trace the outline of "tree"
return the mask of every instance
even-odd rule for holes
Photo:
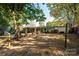
[[[16,3],[12,4],[8,3],[10,4],[0,4],[0,11],[1,9],[0,13],[2,18],[3,19],[5,20],[1,20],[1,22],[6,24],[6,25],[10,25],[11,27],[15,29],[15,34],[16,32],[18,37],[20,31],[19,30],[19,25],[23,24],[27,24],[28,23],[27,20],[31,20],[29,21],[37,19],[36,20],[38,21],[43,20],[45,18],[42,10],[36,7],[35,6],[33,3],[27,4],[21,4],[17,3],[16,5]],[[2,21],[3,21],[4,22],[2,22]],[[1,25],[2,25],[2,24],[1,23]],[[13,24],[13,25],[12,26],[12,24]]]
[[[78,11],[79,13],[79,4],[74,4],[76,3],[70,4],[72,3],[68,4],[48,4],[48,8],[49,6],[51,16],[54,16],[56,18],[63,18],[64,19],[65,18],[69,21],[66,23],[66,27],[65,38],[65,49],[67,47],[66,43],[67,45],[67,34],[68,22],[70,24],[74,24],[72,25],[77,24],[79,24],[77,22],[79,19],[78,20],[79,16],[78,18],[79,14]],[[70,27],[71,27],[71,26],[70,25]]]
[[[66,22],[65,20],[53,20],[55,21],[49,22],[47,24],[48,27],[59,26],[65,26]]]
[[[72,4],[70,3],[68,4],[48,4],[48,6],[50,11],[50,15],[53,16],[58,19],[64,18],[68,20],[69,23],[76,23],[76,22],[78,19],[79,12],[78,14],[79,10],[79,4],[74,4],[76,3]]]

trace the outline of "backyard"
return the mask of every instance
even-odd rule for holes
[[[18,40],[13,39],[9,41],[5,39],[0,39],[1,43],[0,41],[1,46],[0,44],[1,48],[0,46],[0,55],[5,56],[56,56],[60,55],[58,56],[71,55],[79,55],[79,47],[78,49],[79,43],[79,37],[75,34],[68,34],[67,44],[67,48],[64,47],[65,43],[64,38],[64,34],[47,34],[43,33],[41,34],[36,37],[26,37],[28,36],[23,37]],[[9,45],[10,43],[10,47]]]
[[[0,4],[0,56],[72,56],[79,55],[79,13],[78,15],[79,11],[79,3],[68,3],[66,4],[62,3],[64,4],[58,3],[4,3]]]

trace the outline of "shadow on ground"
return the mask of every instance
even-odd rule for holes
[[[41,34],[43,35],[39,35],[36,37],[24,37],[19,39],[21,40],[17,41],[13,40],[9,42],[5,42],[5,43],[2,47],[1,45],[0,51],[0,55],[3,56],[58,56],[71,55],[79,55],[79,54],[77,54],[78,50],[77,51],[74,49],[78,48],[79,44],[78,42],[79,42],[78,36],[74,34],[68,34],[68,37],[67,42],[68,40],[67,47],[68,47],[67,50],[64,46],[64,35],[62,34],[44,34],[46,35]],[[9,43],[10,43],[11,47],[9,48],[7,48]]]

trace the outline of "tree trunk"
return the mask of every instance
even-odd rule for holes
[[[17,27],[15,16],[15,12],[13,12],[13,20],[14,28],[16,31]]]
[[[13,22],[15,31],[15,35],[17,38],[20,37],[19,28],[16,22],[16,18],[14,10],[13,12]]]
[[[74,22],[73,20],[74,24],[76,24],[77,16],[77,10],[75,2],[74,5]]]

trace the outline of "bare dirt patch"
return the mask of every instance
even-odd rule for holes
[[[37,37],[25,37],[19,38],[18,42],[16,39],[15,39],[8,42],[9,41],[1,41],[2,43],[1,44],[3,45],[0,45],[1,46],[0,49],[0,55],[3,56],[55,56],[53,55],[57,56],[60,55],[58,56],[69,55],[79,55],[78,53],[79,51],[78,52],[79,48],[78,50],[79,43],[79,39],[77,35],[75,34],[68,34],[68,37],[67,50],[64,46],[64,35],[62,34],[40,34],[42,35],[38,35]],[[10,48],[9,46],[10,43]]]

